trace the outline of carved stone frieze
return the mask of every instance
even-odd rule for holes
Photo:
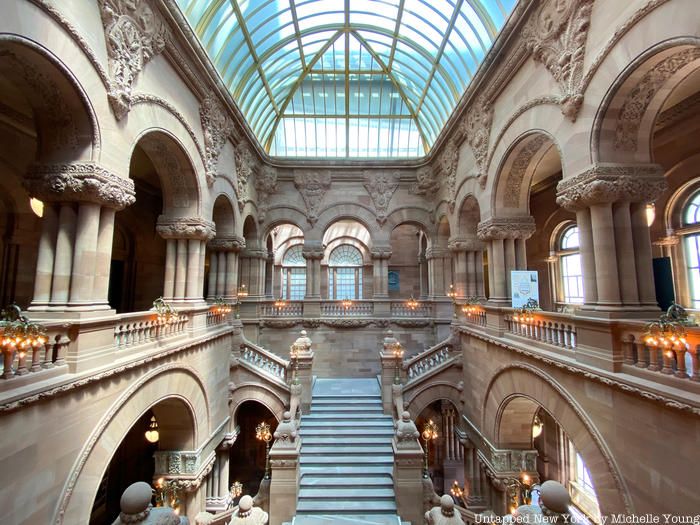
[[[615,148],[619,150],[630,151],[636,150],[638,145],[638,134],[644,115],[655,96],[668,80],[680,70],[692,62],[700,59],[700,48],[692,47],[673,54],[662,60],[647,72],[630,92],[625,99],[617,119],[615,134]]]
[[[652,202],[668,189],[668,184],[663,175],[664,171],[660,165],[644,165],[596,165],[576,176],[558,183],[556,201],[559,206],[571,210],[586,208],[593,204],[609,203],[621,201],[632,202]]]
[[[134,184],[132,180],[120,177],[92,162],[83,162],[79,163],[55,164],[34,164],[25,178],[24,183],[31,196],[43,201],[64,202],[68,201],[93,202],[120,210],[135,203]]]
[[[239,209],[242,212],[246,202],[249,198],[248,185],[249,180],[257,172],[257,161],[251,150],[250,146],[245,142],[241,142],[235,149],[235,158],[237,182],[237,193]]]
[[[562,92],[560,103],[562,112],[570,121],[575,121],[583,101],[583,88],[582,84],[585,49],[592,8],[594,0],[545,0],[525,27],[523,38],[526,48],[532,53],[534,60],[543,64],[559,85]]]
[[[398,173],[375,172],[367,170],[364,173],[364,186],[371,198],[376,210],[376,219],[379,224],[383,226],[386,221],[389,204],[393,195],[398,187]]]
[[[220,154],[223,147],[234,129],[234,125],[232,119],[228,117],[227,113],[223,106],[219,101],[215,94],[210,92],[204,99],[200,107],[200,120],[202,127],[204,137],[205,151],[205,172],[208,186],[212,186],[217,175],[217,166]]]
[[[482,188],[485,187],[487,175],[488,154],[489,142],[493,119],[493,106],[483,95],[478,97],[470,106],[465,119],[461,122],[460,131],[465,137],[473,152],[476,163],[476,175]]]
[[[309,223],[313,226],[318,219],[319,208],[324,196],[331,186],[331,174],[330,170],[295,170],[294,175],[294,185],[300,193],[303,199],[307,209],[306,216]]]
[[[162,215],[157,220],[156,230],[164,239],[195,239],[207,241],[214,237],[216,230],[214,223],[198,217],[176,218],[167,217]]]
[[[550,141],[549,137],[542,134],[538,134],[527,142],[517,153],[506,179],[504,196],[503,201],[505,207],[512,208],[516,208],[519,206],[522,192],[522,184],[526,173],[534,156],[544,145]]]
[[[217,237],[209,241],[208,246],[212,251],[227,251],[238,252],[245,248],[246,245],[244,237],[235,236]]]
[[[499,239],[527,239],[533,235],[536,229],[535,221],[533,217],[529,216],[522,216],[520,217],[513,217],[491,218],[479,223],[477,229],[477,234],[478,238],[485,241]]]
[[[264,319],[259,322],[259,326],[262,328],[271,328],[282,329],[291,328],[299,324],[300,322],[299,320],[287,319]]]
[[[423,166],[416,171],[416,183],[410,188],[409,193],[417,195],[424,195],[431,197],[435,195],[440,188],[440,184],[438,180],[436,171],[430,166]]]
[[[373,321],[366,319],[349,319],[339,318],[337,319],[331,318],[327,319],[321,319],[321,323],[327,326],[337,328],[363,328],[369,326]]]
[[[303,320],[302,325],[305,328],[317,329],[321,324],[319,319],[307,319]]]
[[[108,98],[117,119],[123,118],[131,108],[133,83],[148,61],[161,52],[165,48],[166,34],[165,26],[147,0],[98,0],[106,39],[110,73],[110,84]]]
[[[254,186],[257,192],[258,214],[258,219],[263,222],[269,205],[269,197],[277,191],[277,170],[274,166],[264,165],[260,170],[254,182]]]
[[[459,148],[456,141],[450,140],[440,154],[437,160],[437,167],[443,179],[444,186],[447,192],[446,197],[450,212],[454,212],[456,193],[456,176],[459,159]]]
[[[433,326],[434,322],[430,320],[426,319],[392,319],[392,323],[398,326],[405,328],[423,328],[429,326]]]

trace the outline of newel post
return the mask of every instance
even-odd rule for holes
[[[271,476],[269,512],[270,516],[270,525],[280,525],[286,522],[291,522],[296,512],[297,499],[299,488],[299,457],[301,446],[301,439],[298,434],[296,423],[290,412],[285,412],[282,420],[274,434],[275,441],[270,451]]]

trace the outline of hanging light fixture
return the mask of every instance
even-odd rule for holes
[[[30,198],[30,207],[33,212],[37,217],[42,218],[43,216],[44,207],[44,203],[42,201],[35,198]]]
[[[245,284],[242,284],[239,289],[237,294],[239,298],[246,298],[248,297],[248,293],[247,288]]]
[[[653,203],[648,203],[646,206],[646,213],[647,225],[650,226],[652,225],[655,219],[655,204]]]
[[[534,439],[538,437],[542,434],[543,428],[543,424],[539,416],[540,415],[536,415],[533,421],[532,430],[532,438]]]
[[[411,295],[410,299],[406,302],[406,305],[409,309],[414,310],[419,306],[419,302]]]
[[[153,443],[157,443],[159,440],[159,436],[158,425],[155,415],[152,415],[150,421],[148,429],[145,433],[145,437],[148,442]]]

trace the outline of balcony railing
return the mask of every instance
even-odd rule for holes
[[[665,375],[696,382],[700,382],[700,360],[698,356],[700,352],[700,327],[689,327],[686,342],[677,341],[677,342],[664,344],[656,338],[646,338],[640,327],[628,325],[623,328],[622,345],[625,364],[639,369],[643,369]]]
[[[454,349],[451,343],[447,341],[444,341],[412,357],[404,362],[403,367],[407,372],[408,382],[412,381],[439,367],[445,363],[452,360],[458,353]]]
[[[324,317],[343,317],[347,316],[358,317],[371,317],[374,313],[374,304],[370,301],[353,301],[349,304],[344,305],[342,301],[330,301],[321,303],[321,315]]]
[[[295,301],[293,302],[287,302],[283,305],[276,305],[273,303],[263,303],[261,306],[261,313],[263,317],[303,317],[303,302],[299,301]]]
[[[190,316],[187,312],[178,312],[177,317],[170,322],[158,322],[155,312],[149,311],[124,314],[120,315],[114,328],[114,344],[119,349],[147,344],[156,341],[185,334]]]
[[[257,370],[278,379],[287,384],[287,371],[289,367],[289,361],[282,358],[267,350],[248,341],[241,344],[241,361],[247,364]]]
[[[403,301],[401,302],[391,302],[390,310],[392,317],[426,318],[433,317],[433,303],[423,302],[419,303],[416,307],[410,307]]]
[[[532,320],[523,321],[525,320],[516,319],[517,316],[513,314],[505,314],[504,320],[509,333],[562,348],[569,349],[577,348],[576,326],[567,315],[563,314],[536,311],[533,315]]]
[[[10,379],[31,374],[35,376],[31,380],[40,380],[43,376],[42,372],[52,369],[66,366],[65,357],[70,340],[67,334],[68,330],[68,325],[57,324],[59,325],[43,325],[47,333],[47,341],[42,345],[24,351],[4,349],[2,365],[0,371],[2,379]]]

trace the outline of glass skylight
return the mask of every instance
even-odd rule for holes
[[[361,158],[422,157],[429,151],[515,4],[514,0],[177,0],[263,148],[272,156]]]

